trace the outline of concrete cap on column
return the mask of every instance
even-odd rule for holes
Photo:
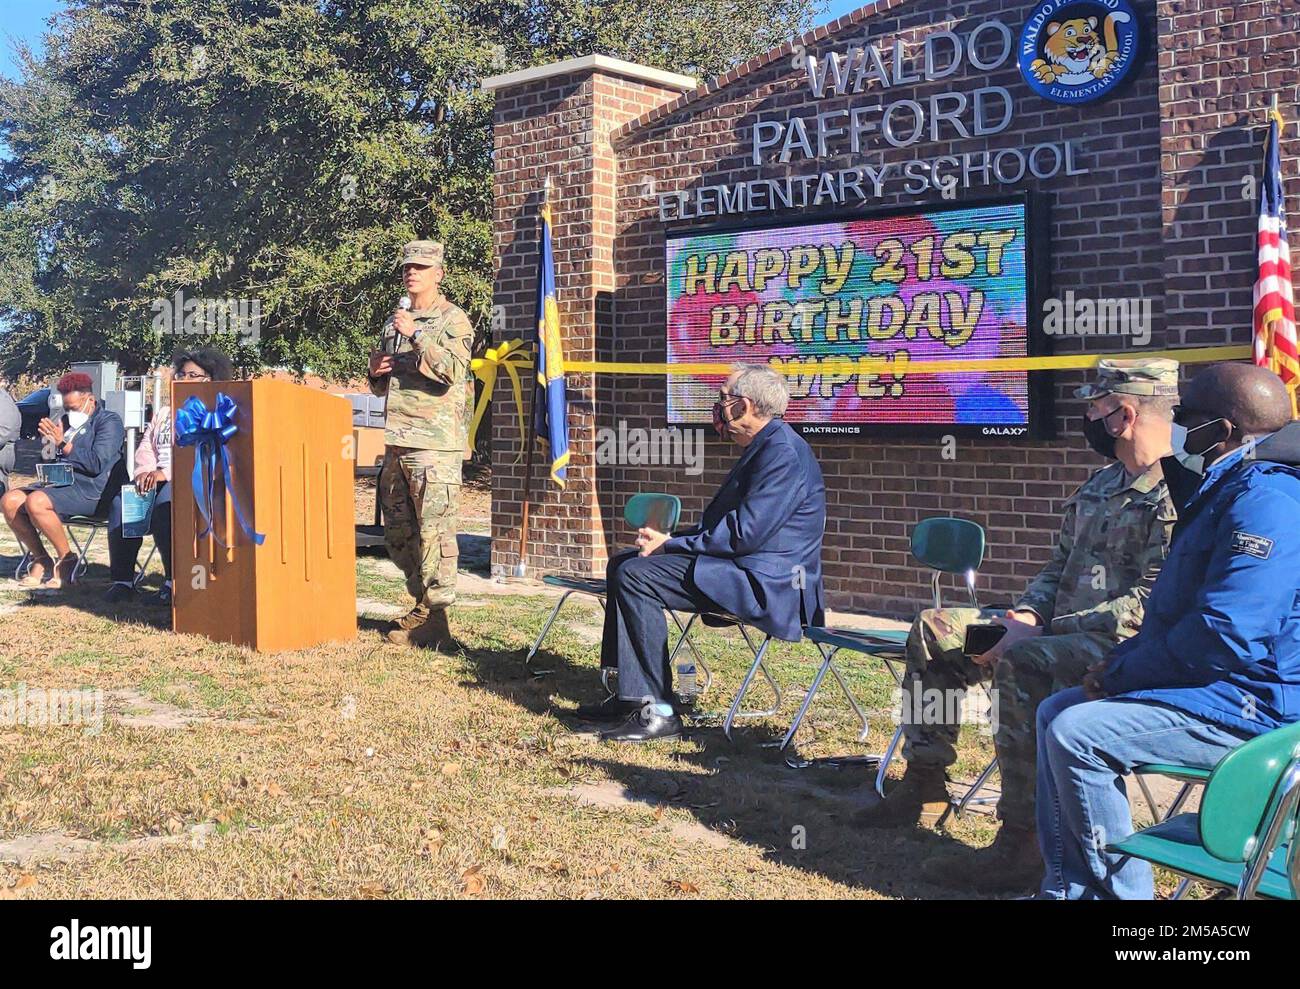
[[[484,90],[493,91],[533,82],[555,76],[596,70],[687,92],[697,88],[697,80],[691,77],[603,55],[593,54],[483,78],[481,86]]]

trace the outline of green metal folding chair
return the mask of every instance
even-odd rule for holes
[[[1159,823],[1169,817],[1177,815],[1196,788],[1203,785],[1207,782],[1212,771],[1207,769],[1169,764],[1145,764],[1134,768],[1133,774],[1139,788],[1151,812],[1154,823]],[[1168,810],[1162,813],[1144,777],[1150,775],[1163,776],[1183,783]]]
[[[986,538],[984,528],[971,520],[950,517],[932,517],[921,520],[912,530],[909,544],[913,557],[933,571],[932,584],[933,606],[942,609],[941,582],[944,573],[962,574],[972,606],[979,607],[975,586],[975,577],[983,558]],[[841,628],[807,628],[804,635],[816,644],[824,660],[796,716],[780,746],[783,751],[790,745],[827,673],[832,674],[863,723],[860,738],[865,740],[869,731],[866,718],[834,663],[835,656],[842,648],[881,659],[900,689],[903,685],[904,655],[908,630],[868,630]],[[902,738],[902,728],[899,724],[894,732],[884,754],[867,758],[878,761],[874,787],[883,797],[883,784],[888,767],[896,753]],[[996,766],[996,759],[958,803],[959,813],[975,799]],[[812,763],[787,756],[786,763],[794,768],[802,768]]]
[[[627,525],[635,529],[649,526],[661,532],[672,533],[677,527],[681,513],[681,503],[679,497],[664,493],[638,493],[630,498],[625,506],[624,520]],[[607,596],[607,582],[602,578],[578,578],[559,575],[544,575],[543,583],[564,590],[545,622],[525,658],[525,667],[538,676],[551,671],[532,669],[532,662],[565,602],[575,593],[594,597],[604,610]],[[700,684],[700,694],[706,692],[713,677],[689,637],[689,624],[684,625],[676,612],[669,611],[681,634],[672,654],[674,659],[683,642],[691,651],[704,680]],[[602,668],[602,684],[612,693],[609,681],[615,671]]]
[[[89,565],[89,555],[95,539],[99,532],[107,530],[108,523],[106,519],[79,515],[65,516],[60,516],[78,559],[71,576],[71,582],[76,583],[85,573]],[[32,562],[30,552],[25,550],[14,573],[15,579],[21,579],[30,568]],[[143,571],[138,567],[137,582]],[[152,556],[152,552],[146,562],[146,567]]]
[[[907,635],[906,630],[872,630],[806,627],[803,635],[815,643],[824,658],[788,731],[776,746],[784,752],[799,729],[828,672],[832,675],[857,715],[862,726],[859,738],[866,739],[869,722],[833,660],[840,649],[850,647],[881,659],[901,687],[902,673],[893,664],[901,664]],[[923,520],[912,530],[911,551],[918,560],[935,570],[932,586],[936,607],[940,607],[940,580],[943,573],[963,573],[972,602],[978,607],[974,588],[975,574],[982,559],[985,538],[983,528],[972,521],[947,517],[936,517]],[[697,718],[722,718],[724,735],[729,739],[736,719],[770,717],[779,711],[783,695],[782,687],[764,663],[772,637],[766,634],[757,646],[744,623],[732,615],[694,614],[688,620],[670,661],[684,643],[690,646],[689,633],[697,619],[708,625],[734,625],[740,630],[754,658],[728,711],[701,715]],[[775,697],[771,708],[742,711],[742,703],[759,674],[766,680]],[[810,766],[811,762],[787,756],[786,763],[795,769]],[[901,728],[896,731],[888,754],[880,760],[886,766],[901,735]],[[962,801],[962,809],[987,778],[990,770],[986,770],[979,783]],[[877,789],[883,785],[883,769],[877,773]]]
[[[1145,764],[1134,768],[1133,776],[1151,812],[1154,823],[1159,823],[1167,818],[1177,815],[1196,788],[1205,784],[1212,770],[1168,764]],[[1179,780],[1182,785],[1167,811],[1162,813],[1145,778],[1149,775],[1157,775]],[[1184,898],[1191,885],[1191,880],[1183,878],[1172,897],[1175,901]]]
[[[1237,899],[1268,898],[1290,900],[1300,899],[1300,843],[1295,836],[1300,820],[1300,724],[1293,724],[1250,740],[1226,755],[1208,776],[1199,813],[1169,815],[1159,823],[1107,846],[1109,851],[1135,856],[1170,870],[1188,880],[1234,891]]]
[[[769,633],[762,633],[762,640],[756,645],[750,626],[736,616],[723,612],[693,612],[689,617],[669,658],[670,665],[674,664],[677,653],[684,643],[694,651],[689,635],[697,620],[706,626],[715,628],[736,627],[754,658],[726,711],[696,712],[691,717],[696,721],[721,721],[724,736],[729,740],[736,720],[771,717],[779,711],[783,700],[783,689],[766,664],[765,659],[774,637]],[[775,696],[771,707],[758,710],[743,710],[743,703],[760,673]],[[766,747],[777,743],[762,743]],[[754,628],[754,634],[762,631]]]
[[[942,608],[939,592],[941,574],[945,572],[963,574],[972,607],[980,608],[975,589],[975,577],[982,562],[987,537],[983,527],[973,521],[951,518],[930,518],[919,523],[913,534],[912,555],[935,571],[933,577],[934,607]],[[996,801],[997,797],[983,797],[979,795],[997,768],[997,760],[995,756],[980,774],[972,785],[955,803],[955,813],[959,816],[973,803],[985,803]],[[882,793],[884,772],[888,765],[887,759],[877,773],[877,791]],[[903,733],[900,725],[891,742],[890,757],[894,754]]]

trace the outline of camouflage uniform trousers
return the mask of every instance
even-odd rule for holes
[[[384,515],[386,545],[391,559],[405,574],[408,590],[418,603],[422,601],[434,610],[447,608],[454,602],[458,559],[457,541],[460,467],[460,455],[438,451],[389,446],[379,478],[378,492]]]
[[[1080,684],[1089,666],[1105,658],[1115,645],[1108,637],[1089,633],[1035,636],[1006,649],[992,670],[978,665],[961,653],[967,624],[990,624],[992,618],[1005,613],[1003,609],[955,608],[923,611],[913,624],[907,641],[903,699],[904,757],[911,765],[946,768],[955,762],[959,725],[919,723],[913,715],[926,712],[925,699],[954,694],[922,693],[919,699],[912,691],[963,691],[976,684],[992,682],[994,741],[1002,787],[997,816],[1013,827],[1033,828],[1036,769],[1036,709],[1041,702],[1062,689]]]

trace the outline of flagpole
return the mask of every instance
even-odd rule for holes
[[[536,389],[536,384],[529,402],[530,407],[525,427],[525,441],[528,445],[525,461],[525,469],[522,514],[518,555],[514,573],[514,577],[521,578],[526,576],[525,560],[529,523],[531,484],[533,469],[533,449],[537,438],[532,436]]]
[[[540,321],[538,321],[536,341],[534,347],[534,384],[529,401],[529,408],[524,426],[524,435],[523,440],[527,445],[525,460],[525,469],[519,547],[514,574],[516,578],[526,577],[526,552],[530,514],[530,503],[534,453],[537,439],[533,434],[536,397],[537,393],[537,376],[540,366],[540,354],[541,340]],[[548,205],[551,188],[551,179],[549,175],[544,179],[542,205]],[[541,233],[539,224],[539,239]]]

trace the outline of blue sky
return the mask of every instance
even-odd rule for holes
[[[828,21],[843,15],[866,4],[870,0],[833,0],[829,5],[827,14],[824,19]],[[7,0],[0,0],[0,7],[3,7]]]
[[[38,46],[48,17],[62,6],[59,0],[0,0],[0,74],[13,78],[18,74],[13,57],[13,39],[21,39]],[[867,0],[831,0],[825,19],[830,20],[861,6]]]
[[[0,74],[13,78],[19,73],[14,59],[13,44],[14,40],[22,40],[38,47],[45,28],[46,19],[63,5],[57,0],[0,0]]]

